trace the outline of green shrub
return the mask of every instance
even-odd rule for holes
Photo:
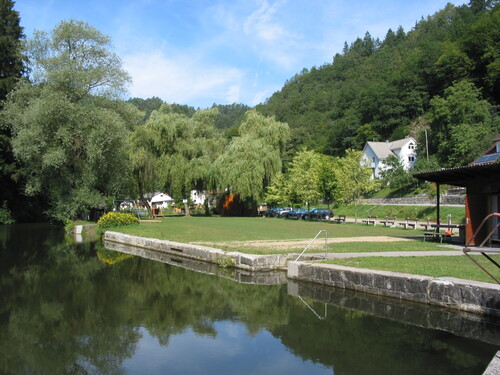
[[[7,202],[5,200],[2,207],[0,207],[0,224],[12,224],[15,222],[11,215],[11,213],[7,206]]]
[[[139,219],[133,214],[127,213],[123,213],[109,212],[100,218],[97,223],[101,229],[104,229],[117,226],[123,226],[133,224],[139,224]]]

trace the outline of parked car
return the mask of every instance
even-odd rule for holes
[[[280,207],[282,208],[272,208],[268,209],[264,214],[263,212],[263,216],[268,217],[283,217],[283,215],[287,212],[291,210],[291,208],[286,208]]]
[[[286,214],[292,211],[292,208],[288,207],[284,207],[279,209],[277,217],[285,217]]]
[[[292,209],[292,210],[285,213],[284,216],[285,218],[294,219],[301,219],[302,215],[306,213],[307,213],[307,209],[301,208],[295,208],[297,209]]]
[[[272,217],[276,210],[276,208],[271,208],[267,209],[268,210],[262,212],[262,216],[265,217]]]
[[[326,220],[330,219],[333,215],[332,211],[328,209],[319,208],[315,208],[303,214],[302,215],[302,219],[319,220]]]

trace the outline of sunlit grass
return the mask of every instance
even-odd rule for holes
[[[327,230],[329,238],[375,237],[380,236],[393,237],[397,242],[381,242],[370,239],[365,241],[328,243],[328,252],[352,252],[415,251],[447,251],[451,249],[442,246],[438,243],[422,241],[422,230],[407,230],[400,228],[390,228],[347,223],[340,225],[333,223],[286,220],[273,218],[192,217],[169,217],[157,222],[142,223],[138,225],[116,228],[117,231],[133,235],[187,243],[202,243],[226,250],[257,254],[298,253],[302,251],[307,243],[322,229]],[[375,269],[437,277],[452,277],[489,282],[493,281],[464,255],[463,256],[401,257],[378,257],[338,259],[327,261],[331,263],[362,268]],[[244,241],[273,241],[290,241],[286,247],[274,246],[271,242],[261,246],[249,245]],[[315,245],[309,252],[321,253],[324,249],[323,244],[321,237],[316,240]],[[299,245],[293,245],[294,240],[302,240]],[[241,241],[237,244],[228,244],[233,241]],[[500,263],[500,256],[495,257]],[[491,267],[490,263],[485,265]]]
[[[371,226],[347,223],[339,225],[335,223],[299,220],[289,220],[273,218],[248,217],[170,217],[163,219],[159,222],[143,223],[137,226],[122,227],[115,230],[125,233],[140,236],[182,242],[195,242],[206,241],[211,242],[234,241],[269,240],[311,239],[321,230],[327,230],[329,238],[348,237],[363,237],[370,236],[421,237],[421,231],[407,230],[399,228],[388,228],[381,226]]]
[[[374,241],[362,242],[341,242],[329,243],[327,246],[327,253],[375,252],[419,251],[443,251],[454,250],[451,248],[445,247],[435,242],[423,242],[419,239],[405,240],[401,239],[401,241],[391,242],[378,242]],[[309,242],[301,242],[295,243],[290,243],[285,246],[276,245],[272,243],[265,243],[261,245],[253,244],[239,243],[229,244],[224,242],[216,243],[207,242],[202,244],[219,248],[223,250],[257,254],[272,254],[299,253],[303,251]],[[309,246],[307,253],[324,253],[324,238],[319,238]]]
[[[376,257],[360,258],[334,259],[325,261],[325,263],[341,265],[351,267],[372,269],[413,274],[435,277],[450,277],[494,283],[494,281],[475,264],[464,255],[462,256],[403,257]],[[490,273],[498,279],[500,279],[500,271],[495,266],[480,255],[473,255],[477,261],[481,263]],[[494,255],[493,258],[500,264],[500,255]]]

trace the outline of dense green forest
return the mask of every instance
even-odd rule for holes
[[[345,45],[343,51],[334,56],[332,62],[318,67],[305,68],[287,81],[281,89],[255,108],[264,115],[273,117],[290,125],[292,138],[288,148],[292,154],[304,147],[328,155],[341,156],[349,148],[361,150],[366,141],[396,140],[411,135],[424,144],[424,129],[428,132],[429,152],[441,166],[454,166],[466,164],[489,146],[493,136],[500,132],[498,109],[500,93],[500,6],[497,1],[472,0],[470,4],[458,7],[450,4],[435,14],[419,21],[408,33],[400,27],[396,31],[389,29],[384,40],[374,39],[367,30],[365,36]],[[218,108],[216,127],[226,130],[229,136],[237,134],[237,129],[248,107],[241,104],[215,105],[211,108]],[[146,113],[146,120],[151,110],[159,108],[162,103],[160,98],[140,99],[134,98],[129,101]],[[191,107],[172,104],[173,111],[191,116],[196,110]]]
[[[304,146],[331,155],[341,155],[347,148],[362,149],[366,141],[393,140],[412,135],[424,145],[423,129],[428,129],[430,154],[435,156],[442,166],[464,165],[491,145],[492,136],[500,132],[500,124],[497,111],[500,98],[500,6],[497,1],[473,1],[469,4],[458,7],[450,4],[432,16],[417,22],[412,30],[405,32],[401,27],[395,31],[389,29],[383,41],[372,38],[369,32],[349,44],[345,43],[343,52],[335,55],[331,63],[305,70],[292,77],[283,87],[257,108],[263,114],[276,116],[277,120],[288,123],[291,129],[294,148]]]
[[[51,31],[37,31],[26,41],[13,0],[0,0],[1,31],[0,124],[0,223],[50,218],[62,222],[93,209],[109,209],[112,201],[126,197],[147,201],[146,196],[153,191],[165,191],[178,202],[190,200],[190,190],[219,192],[218,200],[233,194],[249,208],[265,200],[278,204],[320,201],[352,203],[379,186],[369,182],[369,173],[360,170],[359,151],[368,140],[392,140],[411,135],[424,145],[424,131],[428,134],[430,159],[421,157],[418,169],[464,165],[490,146],[494,136],[500,134],[500,119],[498,115],[500,72],[500,5],[498,0],[471,0],[470,4],[457,7],[449,4],[441,11],[417,22],[411,31],[389,29],[383,41],[372,38],[369,32],[349,44],[326,65],[303,70],[286,82],[283,88],[254,109],[242,104],[214,105],[209,109],[196,109],[186,104],[166,103],[157,97],[124,99],[131,77],[123,70],[120,58],[113,52],[110,38],[83,21],[63,21]],[[390,186],[412,185],[412,178],[401,168],[395,168]]]

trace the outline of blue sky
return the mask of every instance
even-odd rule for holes
[[[395,30],[401,25],[408,32],[422,16],[426,18],[450,3],[460,5],[469,2],[462,0],[349,0],[82,0],[16,0],[14,8],[19,12],[26,36],[31,38],[33,30],[51,31],[61,20],[75,19],[84,21],[112,38],[115,50],[122,60],[124,69],[132,76],[133,82],[129,88],[129,96],[145,98],[156,96],[169,103],[187,104],[199,108],[211,107],[213,103],[221,104],[242,103],[253,106],[262,102],[284,86],[285,81],[303,69],[330,63],[334,55],[341,52],[345,41],[349,43],[369,31],[372,36],[383,39],[389,27]]]

